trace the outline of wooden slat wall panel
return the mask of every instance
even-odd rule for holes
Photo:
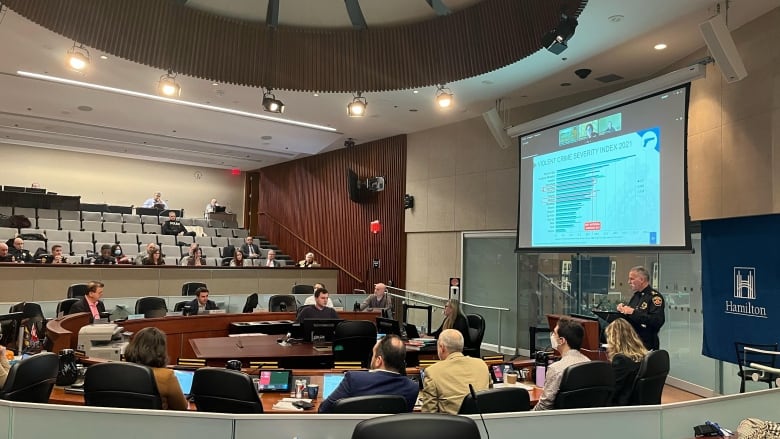
[[[284,252],[299,261],[309,249],[269,217],[274,218],[360,279],[360,283],[343,272],[339,275],[339,292],[350,292],[357,287],[371,292],[374,283],[392,280],[396,286],[404,287],[405,281],[406,240],[404,230],[404,218],[403,197],[405,193],[406,169],[406,136],[402,135],[357,146],[260,169],[259,187],[255,191],[259,196],[259,228],[251,232],[266,236]],[[378,176],[385,176],[385,191],[370,194],[360,205],[351,201],[348,194],[347,173],[351,167],[361,179]],[[377,218],[383,227],[381,234],[370,234],[369,223]],[[373,258],[381,259],[381,269],[370,268]],[[318,254],[316,259],[327,267],[333,266]]]
[[[557,26],[562,10],[577,17],[589,0],[485,0],[449,15],[421,22],[356,31],[349,29],[312,29],[285,27],[269,28],[262,23],[246,22],[207,13],[166,0],[4,0],[3,4],[25,17],[57,33],[106,53],[165,70],[224,83],[289,90],[327,92],[363,92],[405,89],[447,83],[490,72],[518,61],[541,49],[542,36]]]

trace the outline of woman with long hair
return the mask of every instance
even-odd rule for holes
[[[453,299],[449,299],[445,305],[444,310],[445,319],[437,330],[429,335],[437,339],[443,330],[448,329],[456,329],[463,335],[465,345],[468,346],[470,342],[470,338],[468,324],[467,320],[460,308],[459,300]]]
[[[143,265],[166,265],[164,260],[160,248],[155,248],[149,252],[149,255],[143,259]]]
[[[202,255],[202,249],[199,247],[194,249],[192,254],[187,260],[186,266],[206,266],[206,259]]]
[[[612,402],[613,405],[627,405],[630,399],[634,381],[641,363],[647,352],[646,348],[629,322],[622,318],[618,318],[608,325],[605,330],[608,358],[612,365],[615,378],[615,391]]]
[[[242,251],[237,249],[235,251],[233,259],[230,262],[230,266],[233,267],[243,267],[244,265],[244,256]]]
[[[126,361],[150,367],[153,371],[158,390],[161,396],[163,409],[178,410],[188,410],[188,403],[183,394],[180,386],[172,370],[167,368],[168,360],[166,334],[162,331],[154,327],[146,327],[137,332],[131,340],[125,350],[125,357]]]

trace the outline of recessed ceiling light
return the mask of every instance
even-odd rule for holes
[[[571,83],[565,82],[563,83],[561,83],[560,86],[565,87],[571,86]]]
[[[105,60],[109,59],[108,58],[108,56],[104,55],[100,55],[100,59]]]
[[[272,138],[272,136],[268,135],[265,135],[261,136],[261,139],[264,140],[271,140]]]
[[[93,110],[93,108],[89,106],[83,105],[82,106],[78,106],[77,109],[81,111],[88,112]]]
[[[620,22],[625,18],[623,15],[617,14],[609,17],[608,18],[609,21],[615,23]]]
[[[315,97],[319,97],[319,94],[318,93],[314,93],[313,96]]]
[[[218,86],[221,85],[217,82],[214,82],[213,81],[212,86]]]
[[[414,95],[415,94],[418,94],[419,92],[419,90],[413,90]]]
[[[660,44],[656,44],[654,47],[655,50],[663,50],[667,48],[667,45],[663,43],[658,43]]]
[[[487,85],[493,85],[494,83],[493,81],[489,80],[485,80],[481,81],[482,84]]]

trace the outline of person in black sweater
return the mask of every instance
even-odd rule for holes
[[[605,329],[605,334],[607,346],[607,354],[613,369],[615,380],[615,390],[612,400],[612,405],[628,405],[633,389],[633,384],[643,358],[647,354],[647,350],[629,322],[625,319],[619,318],[610,323]]]
[[[296,319],[296,323],[301,323],[306,319],[338,319],[340,318],[338,314],[334,309],[327,306],[329,295],[328,289],[323,288],[316,289],[314,294],[315,300],[315,304],[313,305],[304,306],[300,311]]]
[[[176,211],[169,211],[168,216],[169,220],[164,223],[161,228],[161,233],[164,235],[172,235],[174,236],[183,235],[196,236],[195,232],[188,232],[186,228],[177,220]]]
[[[100,256],[94,257],[90,263],[92,265],[114,265],[117,263],[115,258],[111,254],[111,245],[107,244],[101,245]]]
[[[455,299],[449,299],[446,304],[444,310],[445,318],[440,327],[430,335],[437,339],[443,330],[448,329],[456,329],[462,334],[467,346],[470,339],[468,324],[467,320],[460,308],[459,301]]]

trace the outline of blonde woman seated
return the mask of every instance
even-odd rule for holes
[[[11,366],[6,355],[6,347],[1,345],[0,346],[0,388],[4,387],[8,374],[10,370]]]
[[[188,403],[183,394],[180,386],[172,370],[166,367],[168,363],[166,333],[154,327],[148,327],[142,329],[135,334],[125,350],[125,357],[126,361],[150,367],[153,371],[156,383],[162,402],[162,408],[168,410],[188,410]]]
[[[319,263],[315,261],[314,257],[314,253],[310,252],[305,254],[305,259],[298,262],[297,266],[300,268],[304,268],[319,267],[320,265]]]
[[[450,329],[458,330],[462,334],[467,346],[470,339],[468,321],[460,308],[459,301],[455,299],[449,299],[444,307],[444,311],[445,318],[440,327],[430,335],[437,339],[438,339],[443,330]]]
[[[605,329],[608,357],[612,365],[615,378],[615,392],[613,396],[612,405],[627,405],[630,399],[634,381],[642,361],[647,351],[631,324],[622,317],[611,322]]]

